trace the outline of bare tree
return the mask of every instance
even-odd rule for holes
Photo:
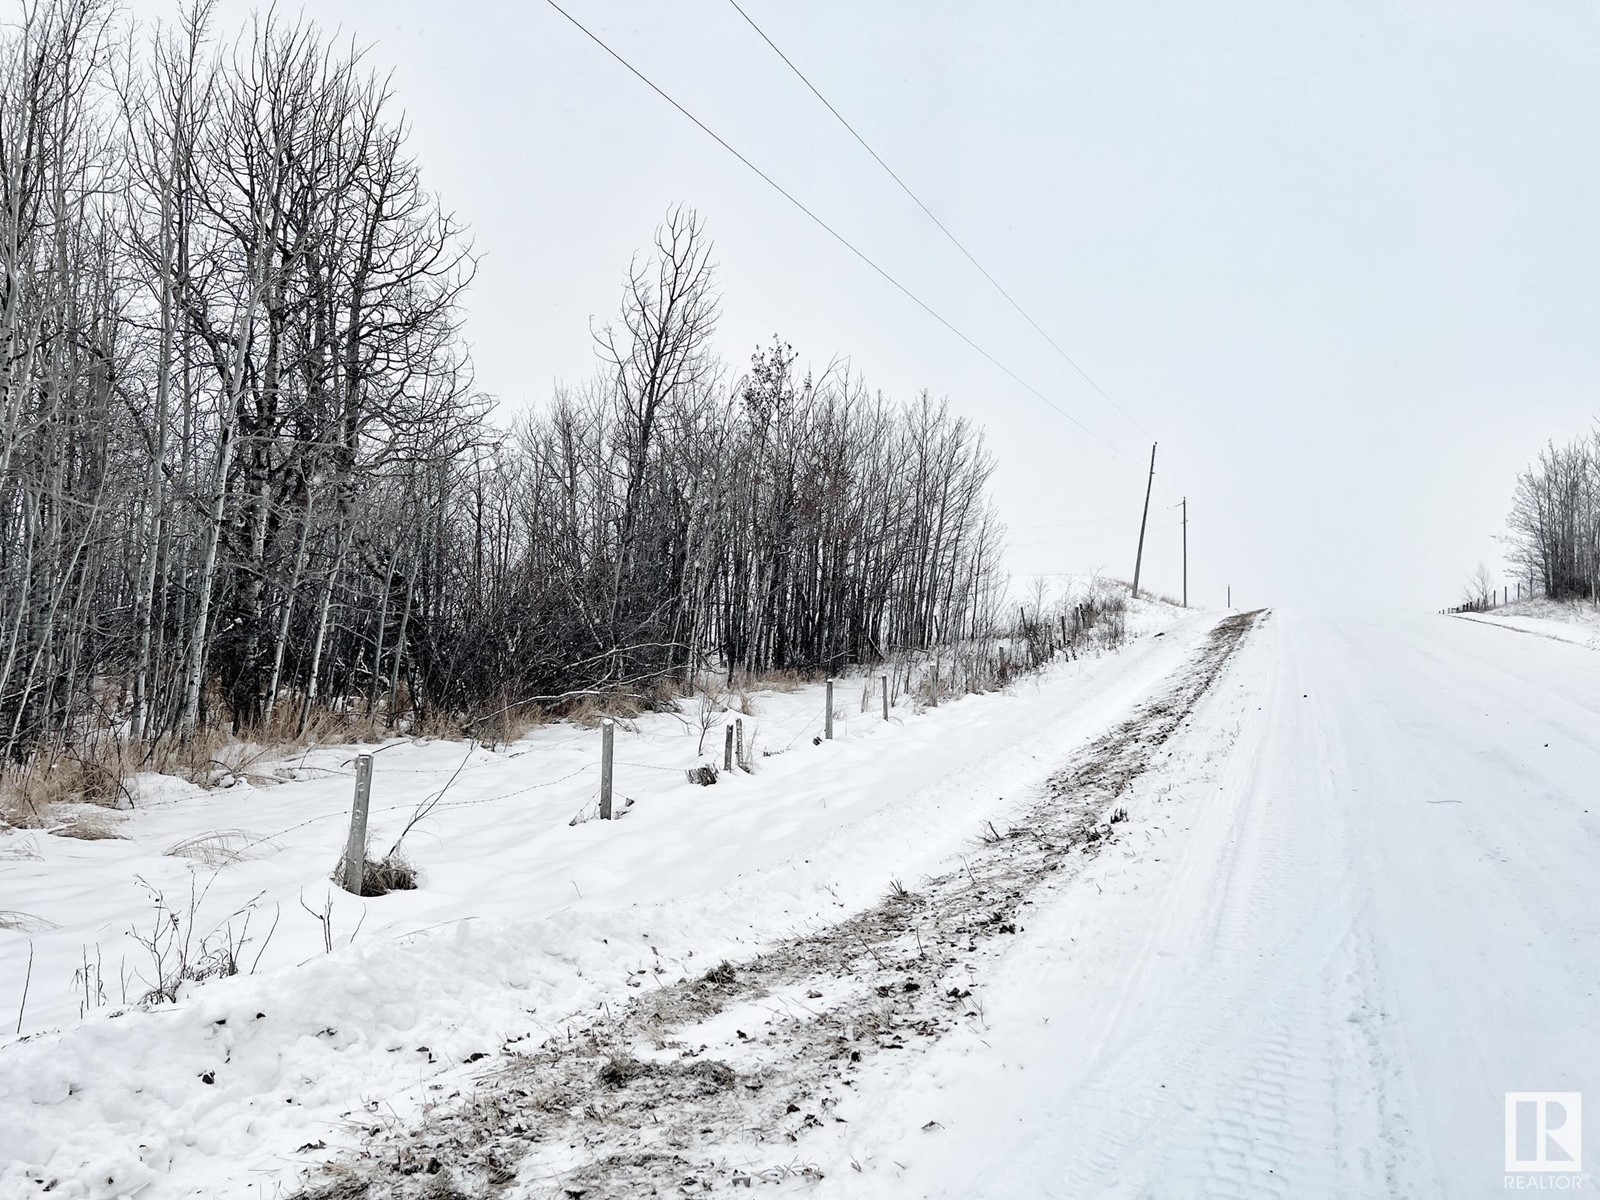
[[[1486,608],[1490,606],[1496,587],[1493,574],[1485,563],[1480,562],[1463,586],[1462,597],[1464,604],[1481,608]]]
[[[225,723],[254,736],[306,734],[317,717],[399,724],[451,719],[478,730],[515,707],[607,687],[652,701],[663,687],[721,672],[825,671],[977,637],[994,628],[1001,530],[986,496],[993,463],[978,429],[927,394],[897,404],[837,362],[812,372],[777,338],[736,377],[712,349],[720,306],[710,239],[692,209],[674,208],[627,272],[617,318],[593,332],[597,371],[506,431],[493,428],[473,383],[459,309],[475,263],[461,226],[427,189],[387,84],[304,20],[259,16],[231,41],[214,34],[212,0],[193,0],[175,23],[135,37],[105,0],[37,0],[0,37],[0,759],[14,770],[115,742],[154,755]]]

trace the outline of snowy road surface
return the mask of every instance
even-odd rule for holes
[[[840,1141],[862,1169],[832,1173],[838,1194],[887,1195],[885,1173],[898,1179],[897,1194],[973,1197],[1407,1196],[1456,1198],[1505,1195],[1503,1092],[1589,1092],[1589,1166],[1600,1142],[1600,898],[1600,658],[1577,647],[1447,618],[1276,613],[1257,629],[1196,719],[1159,796],[1147,795],[1132,814],[1152,832],[1131,857],[1110,854],[1036,919],[989,986],[985,1029],[947,1039],[909,1071],[877,1079],[879,1117]]]

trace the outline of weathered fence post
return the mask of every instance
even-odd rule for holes
[[[736,762],[741,770],[746,769],[745,745],[742,717],[736,718],[735,725],[736,749]]]
[[[888,721],[890,717],[889,682],[889,676],[886,674],[881,676],[882,709],[884,721]]]
[[[725,731],[725,741],[724,770],[731,772],[734,764],[734,727],[730,724]]]
[[[614,723],[610,718],[602,721],[602,754],[601,771],[600,818],[604,820],[612,819]]]
[[[930,707],[938,707],[939,691],[939,670],[937,664],[931,670]]]
[[[364,754],[357,757],[354,796],[350,823],[343,864],[343,887],[354,895],[361,895],[364,876],[367,825],[369,813],[373,757]]]
[[[826,740],[832,740],[834,732],[834,682],[831,678],[826,683],[826,706],[824,728],[824,736]]]

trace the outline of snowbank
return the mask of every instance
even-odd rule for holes
[[[1595,649],[1600,649],[1600,606],[1586,601],[1557,601],[1543,598],[1515,602],[1487,612],[1454,614],[1462,619],[1511,629]]]

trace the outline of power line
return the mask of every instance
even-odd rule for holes
[[[1154,438],[1153,434],[1129,413],[1086,372],[965,246],[777,45],[736,0],[729,0],[730,5],[842,125],[963,256],[975,267],[994,288],[1085,382],[1122,416],[1147,436]]]
[[[1007,529],[1012,532],[1041,530],[1107,523],[1124,520],[1130,520],[1140,516],[1140,512],[1131,512],[1123,514],[1094,518],[1078,519],[1067,521],[1022,525],[1008,524]],[[1168,505],[1161,506],[1161,510],[1178,510],[1182,505],[1181,501]]]
[[[1007,525],[1009,531],[1027,531],[1096,524],[1103,524],[1115,521],[1129,520],[1140,515],[1136,512],[1114,516],[1030,525]]]
[[[1056,539],[1035,542],[1009,543],[1008,548],[1012,550],[1080,544],[1093,542],[1130,539],[1136,536],[1137,530],[1129,530],[1112,534],[1080,538]]]
[[[1139,461],[1068,413],[955,326],[768,175],[635,67],[615,50],[553,0],[545,0],[553,9],[648,87],[732,155],[876,273],[962,341],[1019,385],[1082,431],[1120,457],[1139,466]]]
[[[1134,538],[1137,531],[1129,530],[1116,533],[1079,538],[1055,539],[1033,542],[1011,543],[1008,548],[1014,550],[1078,544],[1093,542]],[[1180,528],[1182,522],[1173,522],[1172,524],[1150,528],[1147,532],[1154,533]]]

